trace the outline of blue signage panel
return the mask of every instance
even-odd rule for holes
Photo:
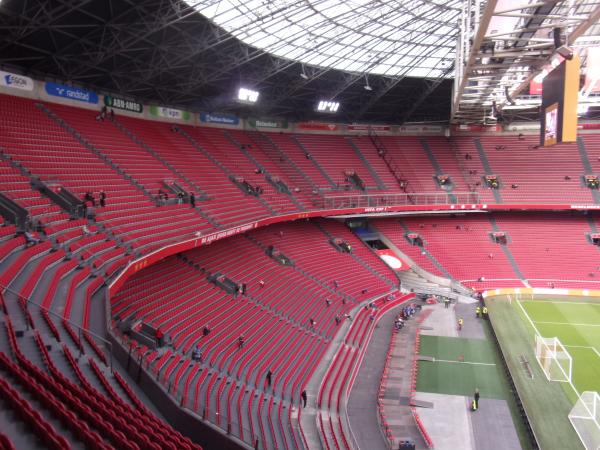
[[[239,125],[239,118],[236,116],[227,114],[201,113],[200,118],[201,122],[210,123],[214,123],[230,125]]]
[[[45,82],[45,89],[48,94],[54,96],[66,98],[72,100],[95,104],[98,103],[98,95],[94,92],[83,89],[50,82]]]

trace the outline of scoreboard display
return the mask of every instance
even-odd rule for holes
[[[544,78],[542,92],[542,102],[540,114],[541,125],[540,130],[540,145],[549,146],[564,142],[575,142],[577,137],[577,108],[580,78],[580,60],[578,55],[574,55],[571,59],[566,59]]]

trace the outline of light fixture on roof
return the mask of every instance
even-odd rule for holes
[[[304,80],[308,80],[309,78],[310,77],[306,74],[304,65],[301,65],[302,71],[301,69],[300,77],[304,79]]]
[[[366,84],[364,85],[364,89],[368,91],[372,91],[372,87],[369,84],[368,78],[366,74],[365,76]]]
[[[238,95],[237,100],[242,103],[253,104],[257,101],[259,96],[259,92],[247,88],[241,87],[238,92]]]
[[[317,111],[320,112],[335,114],[338,110],[340,105],[339,102],[323,100],[321,100],[317,105]]]

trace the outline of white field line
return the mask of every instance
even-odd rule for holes
[[[465,361],[449,360],[433,358],[433,362],[457,363],[462,364],[476,365],[491,366],[496,366],[496,364],[494,363],[473,362]]]
[[[594,351],[598,357],[600,357],[600,353],[595,347],[589,346],[568,345],[564,345],[564,347],[571,348],[575,348],[590,349]]]
[[[540,324],[564,325],[570,325],[582,327],[600,327],[600,324],[593,324],[577,323],[563,322],[543,321],[534,321],[535,323]]]
[[[524,302],[535,303],[545,303],[558,304],[579,305],[596,305],[600,307],[600,303],[592,301],[588,302],[577,302],[565,301],[543,300],[523,300]]]

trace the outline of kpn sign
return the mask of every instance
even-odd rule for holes
[[[110,96],[104,96],[104,103],[107,107],[131,112],[142,113],[143,109],[143,105],[137,102],[118,97]]]

